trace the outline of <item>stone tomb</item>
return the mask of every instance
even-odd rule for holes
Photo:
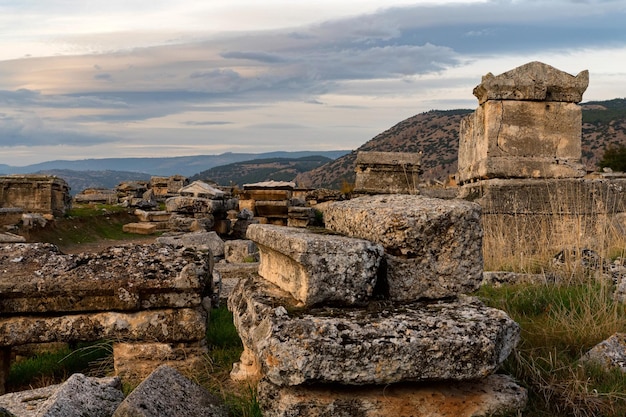
[[[425,405],[435,415],[443,415],[447,405],[440,398],[457,395],[454,415],[475,416],[519,411],[526,402],[526,392],[507,377],[497,377],[493,374],[514,348],[519,338],[519,326],[502,311],[484,306],[478,299],[462,295],[479,284],[482,273],[480,250],[481,233],[477,205],[465,202],[448,202],[416,196],[382,196],[390,199],[382,201],[376,196],[372,205],[367,207],[367,197],[351,206],[348,201],[331,205],[364,223],[347,237],[330,235],[330,239],[346,239],[343,244],[324,244],[327,236],[292,228],[282,228],[280,232],[270,225],[251,225],[248,236],[259,246],[261,257],[259,273],[241,281],[229,297],[228,304],[244,346],[241,362],[234,365],[231,375],[236,380],[260,380],[259,399],[266,417],[343,415],[408,417],[423,412]],[[357,247],[369,241],[380,257],[380,265],[374,279],[353,279],[363,271],[370,270],[367,249],[360,258]],[[389,256],[406,257],[413,247],[426,262],[410,261],[411,268],[396,268],[395,279],[389,279],[390,265],[386,260]],[[364,204],[380,225],[373,230],[365,214],[356,211],[356,206]],[[294,263],[319,275],[314,279],[299,279]],[[427,242],[447,243],[448,248],[440,250]],[[329,293],[321,298],[301,296],[317,292]],[[396,401],[387,399],[387,391],[401,397]],[[347,261],[341,268],[333,267],[342,257]],[[328,267],[325,263],[326,253],[331,254]],[[397,272],[410,270],[412,274],[404,276]],[[420,207],[406,214],[406,207]],[[282,258],[285,262],[273,262],[273,257]],[[432,288],[444,285],[443,292]],[[330,224],[341,224],[338,218]],[[333,293],[350,295],[336,297]],[[464,409],[460,404],[472,404]]]
[[[484,76],[481,83],[473,91],[480,103],[475,112],[465,117],[461,122],[458,167],[458,183],[462,184],[488,178],[563,178],[584,176],[585,170],[581,162],[581,144],[582,110],[576,103],[580,102],[589,82],[589,71],[583,71],[575,77],[540,62],[532,62],[496,76],[490,73]]]
[[[31,212],[61,216],[71,207],[71,198],[69,194],[69,187],[65,180],[55,176],[39,175],[31,174],[33,175],[12,175],[0,177],[0,208],[20,208],[27,212]]]
[[[359,194],[417,194],[420,166],[420,153],[396,152],[369,152],[361,151],[357,153],[355,171],[356,175],[354,193]]]
[[[88,253],[64,255],[54,245],[38,243],[34,244],[5,244],[0,247],[0,268],[3,272],[0,279],[0,369],[7,370],[12,346],[35,343],[112,340],[116,374],[127,380],[138,381],[152,371],[158,359],[186,370],[198,366],[206,349],[205,342],[207,311],[213,291],[212,274],[212,254],[164,245],[132,245],[113,247],[99,254]],[[4,389],[4,376],[0,371],[0,391]]]

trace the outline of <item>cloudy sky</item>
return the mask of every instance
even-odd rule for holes
[[[591,82],[583,101],[626,98],[626,0],[484,0],[480,1],[328,0],[303,1],[285,0],[0,0],[0,163],[17,166],[57,159],[170,156],[240,152],[353,149],[405,118],[432,109],[475,108],[478,103],[471,90],[487,72],[498,74],[537,59],[574,75],[588,68]]]

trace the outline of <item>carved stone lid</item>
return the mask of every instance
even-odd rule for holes
[[[588,86],[589,80],[588,70],[581,71],[576,77],[539,61],[533,61],[496,76],[491,73],[484,75],[480,84],[474,88],[473,93],[478,99],[480,104],[490,100],[550,101],[567,102],[577,103],[582,101],[582,95]]]

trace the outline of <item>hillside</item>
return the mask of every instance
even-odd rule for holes
[[[406,119],[371,139],[356,150],[321,167],[299,175],[296,180],[301,186],[320,188],[340,188],[343,182],[354,183],[354,165],[357,151],[422,152],[422,168],[424,172],[422,178],[426,180],[444,180],[450,175],[455,175],[457,165],[460,119],[474,110],[456,110],[442,111],[432,110]],[[588,170],[595,170],[607,146],[621,144],[626,145],[626,99],[582,103],[583,115],[582,140],[582,159]]]
[[[191,177],[190,180],[211,180],[221,185],[240,185],[270,180],[281,181],[292,181],[298,174],[315,169],[332,161],[332,159],[320,155],[297,158],[278,158],[258,159],[230,164],[209,169]]]
[[[69,194],[75,195],[87,188],[101,188],[114,189],[120,182],[129,181],[149,181],[151,177],[149,174],[144,174],[135,172],[119,171],[77,171],[56,169],[58,170],[47,170],[36,172],[39,174],[53,175],[62,178],[67,182],[71,189]]]

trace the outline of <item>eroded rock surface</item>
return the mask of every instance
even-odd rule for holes
[[[261,224],[249,226],[247,234],[248,238],[254,241],[259,248],[261,260],[259,267],[259,275],[288,292],[295,298],[306,305],[312,305],[322,303],[339,303],[349,305],[364,302],[373,292],[383,251],[381,246],[365,240],[335,235],[313,233],[305,229]]]
[[[245,346],[256,355],[263,373],[275,385],[295,385],[314,382],[334,382],[351,385],[392,383],[402,381],[439,380],[464,380],[489,376],[504,361],[517,343],[519,335],[519,326],[502,311],[486,307],[477,299],[469,297],[451,301],[419,302],[402,305],[386,303],[373,303],[366,309],[329,308],[301,309],[293,308],[298,302],[270,282],[249,279],[238,284],[229,300],[229,309],[233,311],[235,324]]]
[[[443,200],[411,195],[378,195],[331,203],[323,210],[326,228],[345,235],[364,239],[381,244],[384,248],[387,261],[387,281],[390,299],[397,301],[412,301],[422,298],[438,299],[471,292],[478,288],[482,279],[483,266],[482,257],[482,230],[480,222],[480,205],[460,200]]]

